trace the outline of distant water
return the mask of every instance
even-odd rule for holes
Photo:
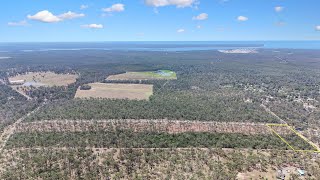
[[[108,51],[112,50],[135,51],[185,51],[208,50],[235,49],[251,49],[255,48],[278,49],[320,49],[320,41],[218,41],[214,41],[193,42],[187,41],[185,42],[102,42],[66,43],[0,43],[0,53],[11,52],[16,52],[53,51],[68,51],[91,50],[101,50]]]

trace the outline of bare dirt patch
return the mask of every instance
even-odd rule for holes
[[[128,99],[135,100],[133,99],[140,100],[148,100],[149,98],[153,93],[153,85],[139,84],[125,84],[105,83],[92,83],[88,85],[91,86],[91,90],[82,90],[78,89],[76,93],[75,98],[96,98],[117,99]]]
[[[250,172],[239,173],[237,176],[237,179],[240,180],[257,179],[276,179],[277,176],[276,171],[270,168],[270,169],[267,170],[267,172],[260,171],[258,170],[254,170]]]

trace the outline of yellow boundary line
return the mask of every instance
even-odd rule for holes
[[[320,149],[313,143],[306,138],[287,124],[266,124],[267,127],[274,133],[284,142],[294,151],[297,152],[316,152],[320,153]],[[298,136],[305,141],[315,149],[316,150],[297,150],[292,147],[287,141],[272,128],[272,126],[276,126],[287,127]]]
[[[294,151],[297,151],[284,139],[274,130],[273,130],[271,126],[267,125],[273,133],[274,133],[284,142]]]

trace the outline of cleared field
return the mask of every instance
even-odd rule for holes
[[[172,80],[177,79],[176,73],[172,71],[168,70],[160,70],[158,71],[154,71],[136,72],[128,72],[121,74],[108,76],[106,80]]]
[[[35,122],[24,123],[17,126],[16,132],[20,133],[21,132],[74,132],[95,131],[99,131],[109,129],[116,129],[131,130],[135,132],[142,132],[146,131],[159,132],[164,132],[172,134],[174,133],[195,132],[223,133],[235,133],[249,135],[256,135],[260,134],[267,135],[273,134],[264,123],[245,123],[233,122],[229,123],[223,122],[207,122],[199,121],[157,120],[145,120],[123,119],[120,120],[58,120],[54,121],[54,120]],[[292,134],[291,132],[287,133],[283,131],[282,135]]]
[[[88,85],[92,87],[90,90],[82,90],[78,89],[76,93],[75,98],[98,98],[117,99],[125,99],[148,100],[149,98],[153,93],[153,85],[137,84],[125,84],[103,83],[92,83]]]
[[[12,85],[13,84],[18,81],[20,86],[33,86],[35,87],[46,86],[50,87],[55,86],[66,86],[75,82],[78,77],[78,75],[74,74],[57,74],[53,72],[30,72],[26,74],[23,74],[8,78]]]

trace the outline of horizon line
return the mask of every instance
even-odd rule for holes
[[[199,40],[195,41],[189,40],[182,41],[168,40],[161,40],[139,41],[127,40],[129,41],[4,41],[0,42],[1,43],[113,43],[132,42],[320,42],[320,40],[211,40],[205,41]]]

